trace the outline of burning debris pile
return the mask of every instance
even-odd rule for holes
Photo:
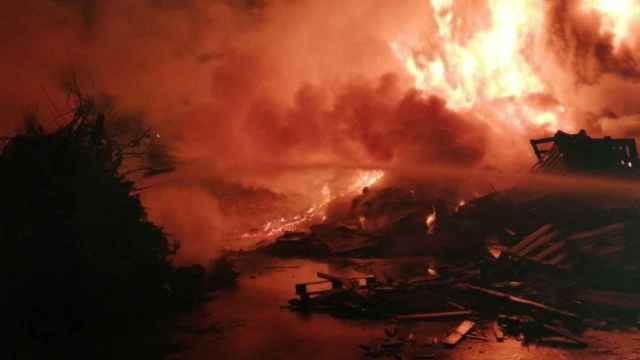
[[[589,257],[596,257],[601,264],[604,257],[611,257],[612,264],[621,262],[614,256],[628,254],[635,245],[632,240],[640,210],[633,199],[616,199],[608,194],[600,195],[579,189],[571,189],[535,184],[521,183],[508,190],[492,192],[469,201],[455,200],[460,197],[451,188],[427,186],[428,190],[418,187],[408,189],[394,187],[372,190],[367,187],[353,199],[348,215],[340,219],[310,226],[308,231],[287,232],[258,250],[275,256],[302,257],[344,256],[349,257],[385,257],[407,255],[473,255],[490,246],[495,252],[512,247],[512,253],[530,260],[568,268],[576,264],[589,263]],[[635,179],[638,160],[633,139],[592,139],[583,131],[575,135],[558,132],[554,137],[531,141],[539,162],[533,167],[533,174],[568,175],[604,175]]]
[[[580,335],[588,324],[599,324],[595,319],[602,315],[593,308],[594,303],[587,301],[589,294],[580,292],[573,293],[579,286],[569,278],[554,270],[521,261],[515,257],[505,255],[499,259],[485,258],[471,265],[444,266],[438,269],[428,268],[423,277],[415,277],[406,281],[378,281],[375,277],[345,278],[321,273],[317,274],[323,281],[297,284],[295,288],[299,298],[290,301],[291,309],[304,312],[315,311],[326,311],[338,316],[371,318],[388,320],[390,325],[385,331],[386,339],[362,346],[367,357],[396,356],[412,354],[413,358],[421,358],[424,354],[455,346],[464,338],[483,341],[495,340],[501,343],[507,335],[528,342],[542,343],[561,340],[582,348],[588,344]],[[416,336],[420,322],[456,320],[459,324],[443,337]]]
[[[298,298],[291,300],[289,305],[292,310],[303,312],[328,312],[336,316],[387,320],[390,325],[385,331],[386,339],[362,346],[366,356],[375,358],[383,356],[407,356],[417,358],[455,346],[464,339],[501,342],[508,336],[530,343],[545,344],[562,344],[573,347],[586,347],[588,342],[581,335],[589,327],[603,328],[634,326],[640,309],[638,295],[601,289],[603,285],[593,281],[594,274],[566,271],[558,267],[531,260],[518,254],[522,249],[535,248],[545,237],[546,226],[495,257],[495,253],[487,252],[473,262],[460,263],[425,268],[423,275],[404,279],[379,279],[373,276],[348,278],[321,273],[317,274],[321,281],[296,284],[295,289]],[[421,322],[458,320],[458,325],[441,336],[419,336]],[[607,236],[608,231],[598,231],[594,236]],[[588,239],[576,236],[572,239]]]
[[[586,328],[634,324],[640,311],[639,298],[640,263],[635,255],[640,248],[636,236],[640,230],[640,207],[632,200],[621,201],[588,193],[521,184],[509,190],[493,192],[465,203],[454,204],[433,197],[427,201],[413,192],[396,189],[379,190],[374,194],[367,189],[353,201],[351,220],[336,224],[313,225],[308,232],[287,233],[260,250],[276,256],[327,257],[384,257],[392,261],[395,255],[428,255],[437,257],[440,266],[430,265],[422,269],[422,275],[408,278],[379,277],[347,278],[318,273],[322,281],[298,284],[294,287],[299,298],[290,301],[290,308],[297,311],[324,311],[340,316],[392,320],[393,326],[384,342],[363,348],[367,356],[374,357],[420,351],[421,346],[454,346],[464,337],[488,342],[487,332],[499,342],[508,334],[527,342],[568,342],[576,346],[587,346],[580,335]],[[634,178],[638,162],[634,140],[592,139],[584,131],[574,135],[559,132],[552,138],[531,141],[540,162],[534,168],[535,173],[554,174],[560,170],[565,177],[577,174],[613,175]],[[458,318],[464,320],[447,337],[418,342],[412,330],[411,322]],[[401,337],[399,328],[408,333]]]

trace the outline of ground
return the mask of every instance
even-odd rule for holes
[[[184,344],[186,350],[171,356],[172,360],[231,359],[363,359],[363,353],[359,346],[383,337],[386,323],[382,321],[342,320],[323,314],[302,315],[283,308],[294,295],[294,284],[315,279],[317,271],[346,275],[356,274],[354,268],[363,269],[362,265],[354,267],[349,261],[323,262],[261,258],[253,258],[240,264],[242,274],[237,288],[221,292],[203,307],[181,319],[183,329],[189,328],[193,331],[179,331],[175,338]],[[623,331],[588,331],[584,336],[591,345],[585,349],[531,345],[526,346],[516,339],[508,338],[502,343],[466,339],[453,349],[434,350],[437,359],[471,359],[484,360],[507,359],[511,360],[566,359],[594,360],[605,359],[640,359],[640,331],[632,329]],[[455,326],[456,322],[417,323],[413,331],[419,341],[442,335]]]

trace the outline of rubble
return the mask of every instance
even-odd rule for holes
[[[581,335],[585,329],[637,319],[640,309],[640,261],[633,255],[640,247],[635,235],[640,233],[640,206],[632,201],[616,203],[579,194],[518,186],[509,190],[493,192],[453,206],[437,199],[418,201],[408,192],[389,190],[368,190],[355,200],[352,208],[359,221],[320,224],[303,233],[287,233],[264,251],[291,256],[312,254],[317,257],[394,257],[388,249],[398,249],[391,243],[403,237],[403,229],[412,229],[406,233],[415,234],[415,219],[421,219],[421,238],[411,240],[420,244],[436,242],[441,249],[421,252],[413,249],[406,253],[411,255],[430,254],[439,260],[422,263],[423,275],[404,278],[379,278],[373,277],[347,278],[318,272],[319,281],[296,284],[295,290],[298,297],[288,303],[291,310],[309,312],[328,312],[336,316],[389,320],[394,324],[385,330],[386,340],[377,344],[361,346],[367,357],[389,356],[399,358],[411,352],[411,358],[428,358],[435,356],[432,350],[454,346],[465,339],[502,342],[509,336],[526,342],[549,343],[567,343],[577,347],[589,346]],[[582,132],[574,135],[559,132],[555,137],[531,141],[539,161],[533,170],[537,172],[568,172],[633,176],[639,164],[633,140],[593,139]],[[405,336],[398,335],[420,321],[462,321],[441,337],[420,342],[412,332]],[[389,205],[392,210],[382,227],[384,205]]]
[[[484,327],[494,334],[497,342],[503,341],[506,336],[521,337],[526,341],[542,341],[550,337],[562,337],[580,346],[587,344],[579,335],[585,328],[582,318],[590,315],[578,301],[573,301],[563,294],[572,285],[568,284],[543,294],[539,285],[523,283],[511,288],[517,295],[498,290],[505,288],[505,283],[497,281],[501,274],[497,273],[488,274],[481,268],[498,264],[481,262],[474,264],[478,271],[462,267],[443,269],[441,276],[416,282],[393,282],[385,283],[372,277],[354,278],[345,278],[323,273],[317,275],[324,281],[296,284],[296,292],[299,298],[290,301],[290,309],[297,311],[327,311],[337,316],[385,319],[394,323],[393,327],[385,329],[385,334],[394,341],[368,347],[365,355],[372,357],[403,353],[413,345],[406,339],[397,342],[398,327],[405,327],[407,322],[424,321],[447,321],[458,318],[463,318],[461,323],[434,343],[451,347],[466,338],[481,341],[490,341],[481,331]],[[409,298],[415,303],[399,307],[392,305],[399,298]],[[330,287],[311,292],[307,287],[323,285]],[[514,261],[510,265],[515,269],[521,266]],[[423,312],[406,312],[420,308]],[[540,298],[546,298],[549,303],[543,303]],[[474,328],[479,330],[474,333],[470,332]],[[546,278],[550,283],[554,279]]]
[[[327,225],[321,224],[312,226],[309,233],[299,232],[288,232],[279,237],[275,242],[259,250],[262,252],[278,256],[289,257],[307,257],[312,258],[316,257],[337,256],[356,256],[374,252],[381,243],[381,237],[358,229],[342,225]]]

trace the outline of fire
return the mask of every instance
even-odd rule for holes
[[[475,33],[469,41],[462,42],[455,30],[453,7],[454,1],[432,0],[438,32],[438,41],[440,48],[434,50],[430,57],[424,53],[414,56],[399,43],[391,43],[393,51],[404,63],[407,70],[415,79],[415,87],[420,90],[434,92],[446,98],[451,106],[455,108],[471,107],[476,102],[508,97],[521,97],[528,94],[541,92],[544,88],[541,82],[532,70],[521,51],[526,44],[528,35],[541,24],[542,18],[539,7],[529,1],[489,0],[492,24],[488,30]]]
[[[425,222],[425,223],[427,227],[427,233],[429,234],[433,234],[435,228],[434,227],[436,223],[437,218],[437,214],[435,208],[434,208],[432,213],[431,213],[426,217]]]
[[[601,16],[602,22],[600,32],[612,34],[613,38],[613,44],[616,49],[624,42],[628,40],[633,31],[633,26],[640,18],[640,2],[637,0],[583,0],[583,9],[586,11],[597,11]]]
[[[348,189],[346,193],[342,194],[343,196],[352,193],[362,190],[363,188],[372,186],[381,180],[384,176],[384,172],[380,170],[374,170],[370,171],[361,171],[356,180]]]
[[[283,217],[267,222],[258,232],[246,233],[241,236],[245,240],[249,239],[261,240],[274,238],[288,231],[296,231],[316,221],[326,221],[326,208],[332,201],[340,197],[353,195],[359,192],[364,188],[372,186],[379,182],[384,176],[384,171],[378,170],[368,170],[366,171],[359,171],[353,182],[344,190],[337,192],[333,191],[328,184],[324,184],[322,188],[319,201],[302,213],[288,218]],[[363,222],[367,219],[359,219]]]
[[[414,80],[414,87],[418,90],[443,97],[451,108],[458,110],[478,109],[484,105],[507,99],[519,109],[510,112],[519,114],[518,117],[503,115],[501,120],[520,128],[531,126],[558,128],[562,112],[557,109],[547,109],[541,110],[531,105],[527,99],[533,95],[545,93],[547,89],[527,59],[532,43],[543,24],[544,19],[543,8],[539,1],[523,0],[487,0],[488,9],[491,13],[489,26],[469,35],[459,31],[461,19],[454,13],[455,0],[431,0],[437,32],[433,43],[438,44],[428,48],[422,48],[396,41],[390,44],[391,49],[395,55],[403,64],[407,72]]]

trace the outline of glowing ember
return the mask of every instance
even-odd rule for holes
[[[364,228],[366,224],[366,217],[361,215],[360,215],[358,219],[358,221],[360,228]]]
[[[427,269],[427,272],[428,276],[433,277],[438,277],[438,273],[436,269],[433,267],[429,266]]]
[[[437,210],[433,209],[433,212],[427,216],[425,221],[427,228],[427,233],[429,234],[433,234],[434,230],[434,227],[436,223],[437,217],[436,211]]]
[[[380,170],[375,170],[373,171],[365,171],[360,174],[355,182],[348,188],[347,192],[342,195],[345,195],[362,190],[363,188],[372,186],[384,177],[384,172]]]
[[[596,11],[602,16],[602,22],[600,31],[603,33],[609,33],[613,35],[613,44],[616,49],[625,41],[629,38],[633,31],[633,26],[640,18],[640,2],[637,0],[583,0],[583,8],[588,11]]]
[[[502,247],[493,245],[488,247],[488,250],[491,256],[493,256],[493,258],[497,259],[501,256],[503,251]]]
[[[290,218],[282,218],[267,222],[259,232],[246,233],[241,236],[244,239],[254,239],[258,240],[271,239],[280,235],[288,231],[296,231],[316,221],[326,221],[326,209],[330,202],[337,198],[355,194],[363,190],[363,188],[373,186],[384,177],[384,172],[380,170],[360,171],[355,180],[344,191],[336,193],[331,190],[330,186],[326,184],[322,187],[321,194],[321,200],[301,214],[296,215]],[[365,218],[359,219],[362,226],[364,226]]]

